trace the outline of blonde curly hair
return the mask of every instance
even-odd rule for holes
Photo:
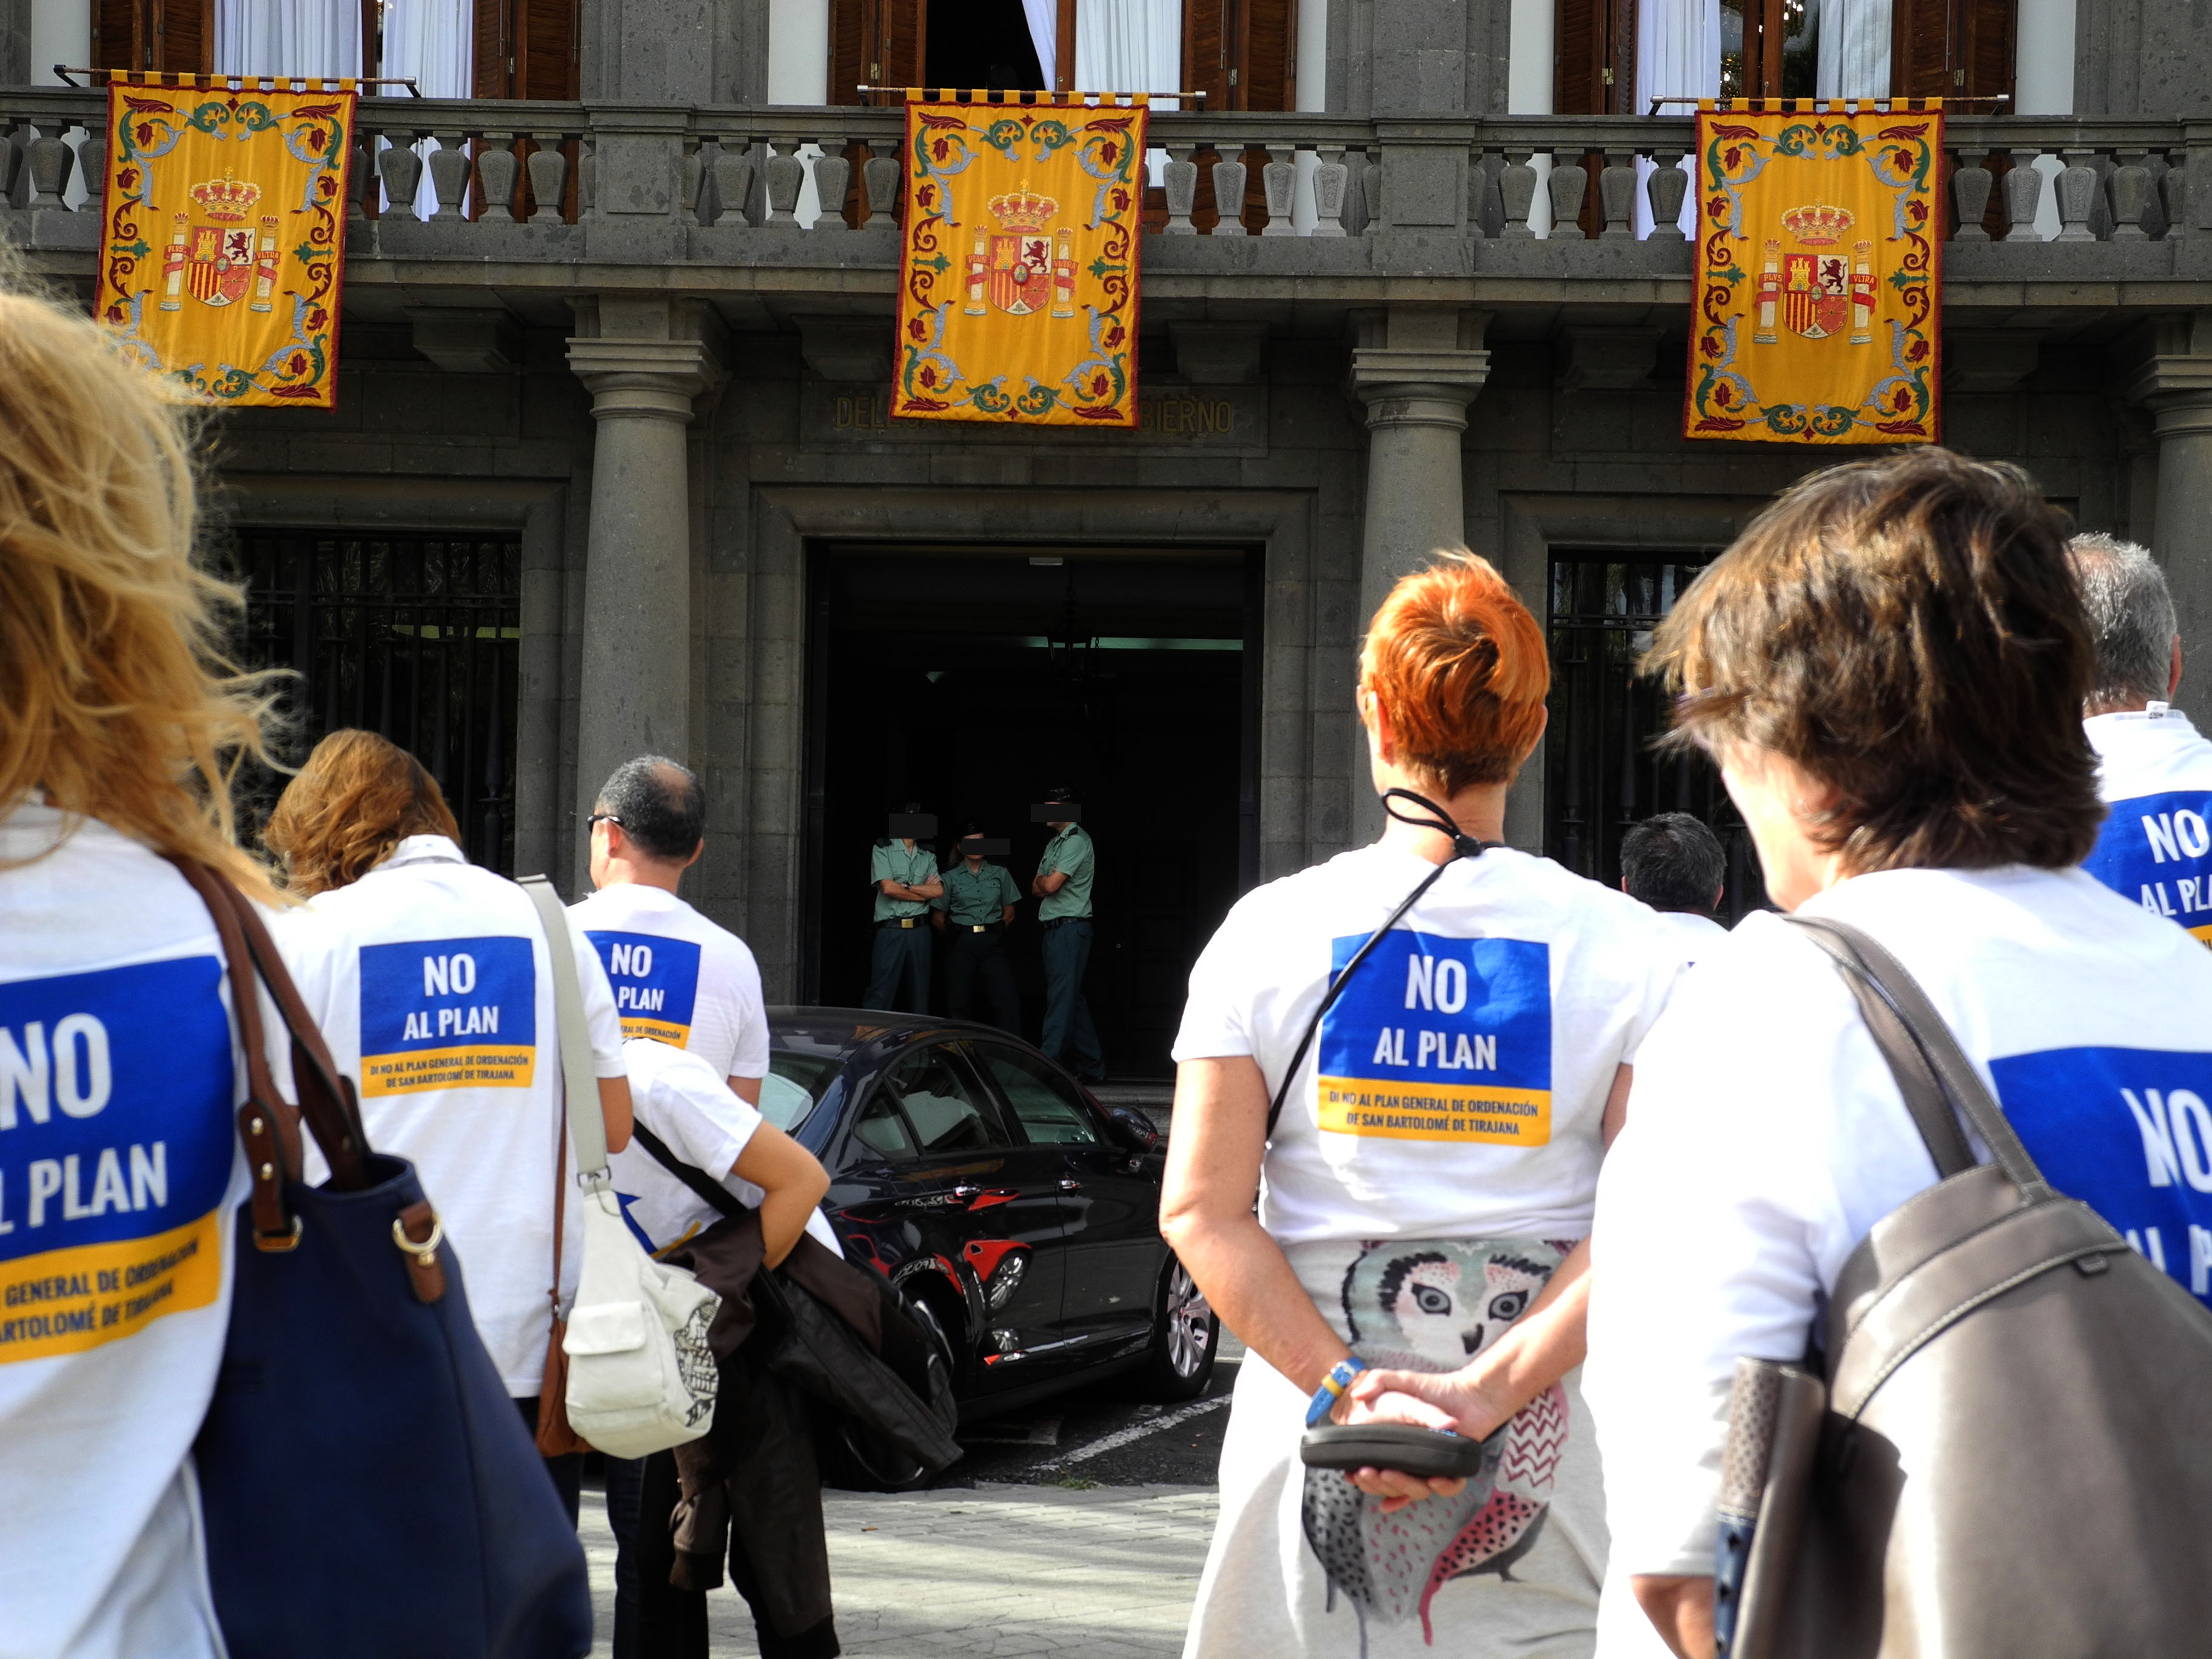
[[[0,289],[0,817],[36,792],[73,820],[96,819],[160,852],[210,864],[264,901],[276,896],[264,868],[236,844],[233,790],[243,764],[267,762],[271,674],[241,672],[225,652],[224,623],[243,595],[195,563],[198,509],[191,446],[197,419],[180,391],[129,361],[94,322],[52,301]]]

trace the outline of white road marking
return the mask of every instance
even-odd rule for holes
[[[1211,1398],[1201,1400],[1175,1411],[1136,1424],[1104,1437],[1066,1456],[1054,1461],[1054,1466],[1071,1465],[1086,1461],[1197,1416],[1231,1404],[1231,1395],[1225,1393]]]

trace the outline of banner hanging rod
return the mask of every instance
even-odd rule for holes
[[[1829,97],[1800,98],[1740,96],[1709,99],[1694,96],[1670,96],[1652,98],[1646,114],[1656,114],[1662,106],[1714,104],[1718,109],[1759,112],[1761,106],[1773,106],[1764,112],[1796,112],[1792,106],[1825,106],[1831,113],[1840,110],[1845,106],[1856,106],[1863,109],[1917,105],[1943,107],[2008,104],[2013,100],[2010,94],[1966,97],[1907,98],[1904,96],[1859,98]]]
[[[1044,107],[1058,105],[1071,105],[1091,99],[1112,100],[1143,96],[1153,100],[1193,100],[1202,106],[1207,95],[1203,89],[1138,94],[1125,92],[1051,92],[1035,89],[1000,89],[913,88],[857,84],[854,90],[864,96],[877,94],[923,94],[928,101],[983,101]]]
[[[167,82],[235,85],[241,90],[249,85],[257,89],[318,80],[327,85],[349,79],[357,87],[398,85],[407,87],[410,96],[422,98],[416,77],[386,77],[175,74],[69,66],[57,64],[51,68],[70,88],[83,89],[71,76],[106,77],[109,82],[145,75],[144,84],[157,88]]]

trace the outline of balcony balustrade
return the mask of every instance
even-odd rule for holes
[[[881,267],[896,265],[902,112],[896,107],[716,107],[379,98],[362,101],[348,217],[350,259]],[[1680,164],[1695,141],[1688,116],[1396,120],[1314,112],[1154,112],[1144,261],[1149,271],[1264,275],[1686,276],[1692,251],[1676,222],[1692,180]],[[1945,238],[1951,280],[2133,281],[2212,276],[2212,119],[1950,117],[1945,128]],[[82,181],[102,178],[104,94],[67,88],[0,88],[0,234],[42,250],[94,249],[99,220]],[[1656,228],[1639,240],[1632,211],[1640,189]]]

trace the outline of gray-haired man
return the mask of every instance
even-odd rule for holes
[[[2212,746],[2170,702],[2181,679],[2183,663],[2174,605],[2162,572],[2145,549],[2100,533],[2075,537],[2069,547],[2096,645],[2098,684],[2085,709],[2085,730],[2100,758],[2100,791],[2112,809],[2084,869],[2120,894],[2175,921],[2212,945]]]

